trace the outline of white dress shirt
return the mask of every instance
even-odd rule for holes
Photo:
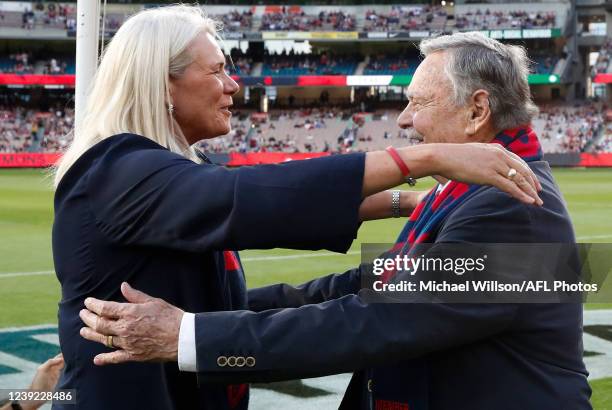
[[[179,332],[178,355],[178,362],[179,370],[184,371],[193,372],[197,371],[196,345],[195,334],[195,314],[187,312],[185,312],[182,318]]]

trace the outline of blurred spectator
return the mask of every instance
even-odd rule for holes
[[[497,11],[493,12],[488,9],[484,10],[478,9],[475,11],[469,11],[464,14],[455,14],[455,27],[461,29],[474,29],[478,30],[495,29],[521,29],[544,28],[554,28],[556,25],[556,13],[551,11],[549,12],[529,12],[521,10],[505,11]]]
[[[74,58],[63,58],[56,56],[46,59],[39,56],[35,59],[30,53],[21,53],[10,54],[8,58],[0,58],[0,73],[29,74],[74,74],[75,65]]]
[[[68,136],[72,129],[74,118],[73,110],[69,109],[63,110],[59,109],[44,112],[25,109],[21,107],[11,108],[0,106],[0,152],[58,152],[66,148],[69,142]]]
[[[609,72],[610,63],[612,52],[612,38],[607,38],[599,53],[598,59],[593,67],[592,75]]]
[[[243,31],[248,31],[252,29],[252,25],[253,15],[250,10],[241,12],[235,10],[231,12],[223,15],[217,16],[210,16],[216,20],[222,21],[223,25],[223,30],[228,32]]]
[[[355,16],[340,11],[334,12],[328,12],[322,11],[317,15],[306,15],[303,11],[293,12],[288,12],[284,6],[280,12],[271,13],[267,13],[262,16],[260,30],[267,31],[311,31],[315,30],[322,31],[352,31],[356,29],[356,21]]]
[[[408,57],[409,53],[401,53],[390,55],[381,53],[374,56],[370,56],[369,61],[364,70],[363,75],[369,75],[395,74],[397,75],[413,75],[416,68],[420,62],[418,56]]]
[[[381,31],[404,30],[408,31],[413,30],[428,30],[432,29],[439,30],[443,29],[447,19],[447,12],[443,7],[437,6],[405,6],[393,5],[390,13],[382,13],[375,10],[370,10],[366,11],[364,28],[364,31]]]
[[[591,143],[595,142],[604,131],[605,123],[604,117],[605,105],[588,101],[571,105],[545,105],[540,107],[540,112],[534,120],[534,126],[540,137],[545,152],[583,152],[589,148]]]
[[[348,75],[353,74],[360,59],[358,56],[338,56],[328,52],[324,52],[320,54],[296,54],[292,51],[289,53],[284,52],[281,54],[265,54],[264,57],[263,75]]]
[[[9,54],[8,59],[4,58],[0,58],[0,73],[30,74],[34,73],[34,65],[30,63],[31,59],[31,53],[22,52],[14,54]]]

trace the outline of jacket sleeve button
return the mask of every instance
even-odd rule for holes
[[[224,367],[227,365],[227,361],[228,361],[227,357],[223,356],[219,356],[217,359],[217,365],[220,367]]]

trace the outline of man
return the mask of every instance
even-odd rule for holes
[[[311,377],[356,370],[340,407],[348,409],[538,409],[590,409],[590,390],[582,357],[582,307],[578,304],[464,304],[366,303],[372,291],[361,287],[362,266],[340,275],[327,276],[296,287],[280,284],[249,291],[249,311],[217,312],[192,315],[123,285],[123,294],[136,305],[88,300],[80,316],[89,327],[80,332],[87,339],[110,344],[107,335],[115,335],[112,344],[121,350],[96,356],[97,365],[133,360],[178,360],[181,370],[198,372],[199,380],[227,382],[266,381]],[[451,180],[430,192],[412,215],[398,241],[398,246],[408,251],[420,243],[575,243],[571,221],[547,163],[541,161],[541,150],[535,134],[527,125],[537,110],[531,100],[527,80],[528,62],[524,48],[502,44],[477,33],[461,33],[422,42],[420,47],[425,59],[417,69],[409,89],[410,102],[397,122],[424,142],[497,142],[526,160],[542,182],[543,207],[526,207],[494,188],[464,185]],[[150,319],[161,316],[172,318],[162,321]]]

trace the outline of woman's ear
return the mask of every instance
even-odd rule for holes
[[[174,98],[175,90],[175,86],[174,82],[172,78],[171,77],[168,83],[168,92],[170,96],[171,102]]]

